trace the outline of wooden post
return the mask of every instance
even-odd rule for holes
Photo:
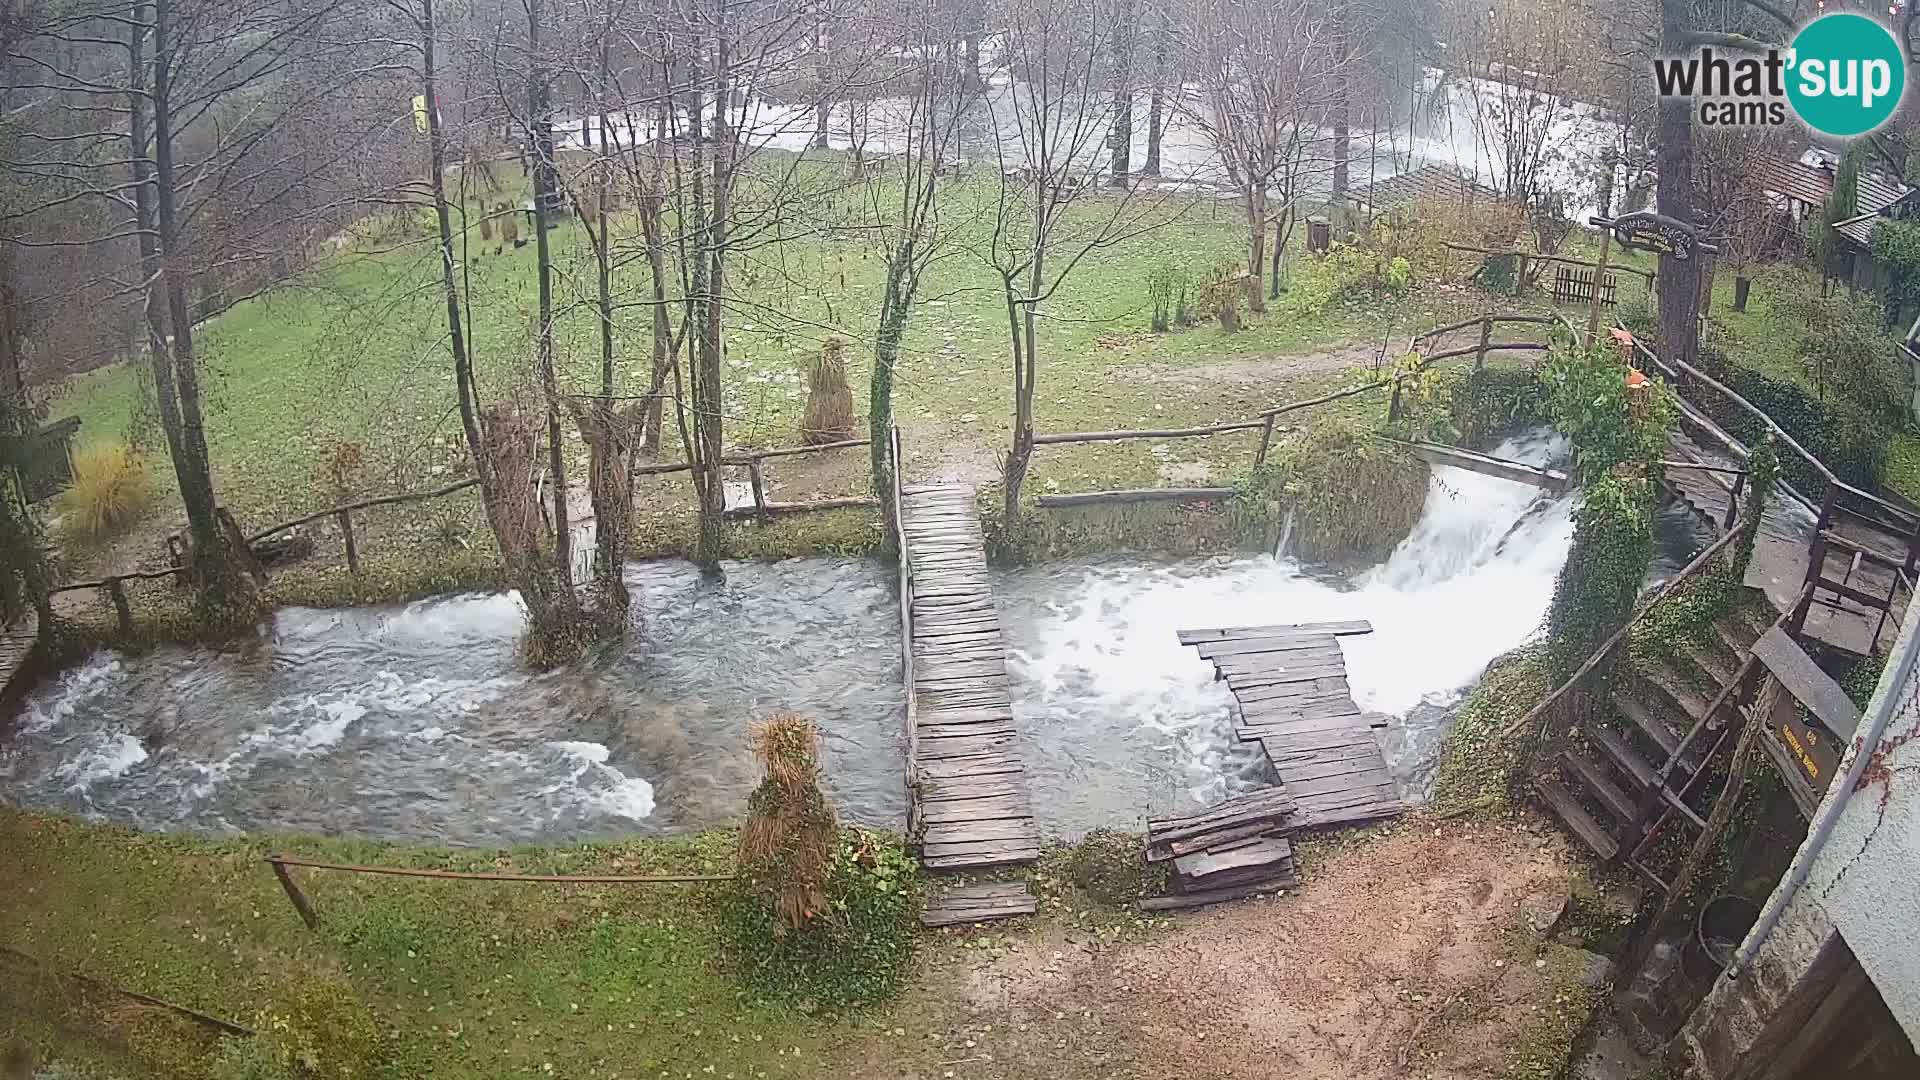
[[[1602,287],[1609,260],[1612,232],[1611,228],[1603,228],[1600,252],[1596,262],[1592,295],[1590,299],[1590,311],[1588,333],[1589,348],[1597,346],[1600,326]]]
[[[105,578],[105,587],[113,605],[119,630],[124,635],[131,636],[133,628],[130,606],[125,590],[123,580],[117,576]]]
[[[268,861],[292,904],[310,930],[318,929],[319,920],[312,906],[293,880],[287,867],[275,859],[269,857]]]
[[[1739,514],[1739,501],[1743,492],[1747,476],[1746,472],[1740,472],[1736,476],[1733,488],[1731,492],[1729,506],[1722,524],[1723,532],[1731,530],[1734,526]]]
[[[1920,520],[1917,520],[1915,530],[1909,538],[1909,543],[1905,567],[1905,571],[1908,577],[1912,578],[1915,573],[1917,559],[1920,559]]]
[[[1389,412],[1389,423],[1397,422],[1400,416],[1401,406],[1401,382],[1397,377],[1393,383]]]
[[[752,492],[757,514],[763,517],[767,516],[767,502],[765,494],[762,467],[762,459],[756,456],[749,460],[749,469]]]
[[[1478,373],[1484,369],[1489,348],[1493,321],[1490,313],[1482,317],[1481,324],[1481,334],[1475,364],[1475,372]]]
[[[1267,415],[1264,420],[1254,463],[1255,468],[1262,467],[1269,453],[1275,425],[1275,416]]]
[[[343,538],[346,556],[350,572],[356,575],[360,574],[360,566],[356,540],[351,521],[350,511],[343,509],[336,512],[335,519]]]

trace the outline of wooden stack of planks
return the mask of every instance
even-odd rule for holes
[[[1290,845],[1295,802],[1283,788],[1267,788],[1241,795],[1194,814],[1149,820],[1145,856],[1148,863],[1172,863],[1172,895],[1140,900],[1138,909],[1149,912],[1190,908],[1297,886],[1298,879]]]

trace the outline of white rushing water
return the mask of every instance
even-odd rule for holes
[[[1451,468],[1435,468],[1424,515],[1386,563],[1352,577],[1320,575],[1290,558],[1242,557],[1173,563],[1117,561],[1073,568],[1077,581],[1061,582],[1058,567],[1012,572],[996,583],[1008,632],[1016,703],[1040,818],[1070,834],[1184,804],[1207,802],[1261,779],[1264,762],[1231,735],[1230,698],[1208,663],[1176,640],[1176,629],[1367,619],[1375,633],[1341,638],[1356,703],[1390,718],[1386,744],[1390,767],[1411,796],[1421,798],[1446,727],[1446,711],[1494,658],[1525,642],[1538,629],[1571,542],[1575,496],[1544,497],[1537,488]],[[1561,439],[1533,436],[1504,443],[1494,455],[1541,464],[1565,453]]]

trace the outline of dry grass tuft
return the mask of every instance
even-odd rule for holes
[[[148,509],[152,492],[144,456],[124,442],[94,442],[74,454],[72,483],[58,498],[67,529],[85,540],[101,540],[116,534],[142,517]]]
[[[809,393],[802,420],[800,434],[803,444],[816,445],[853,438],[852,394],[848,381],[844,357],[847,341],[839,337],[829,337],[822,343],[821,351],[808,368]]]
[[[819,786],[817,755],[818,730],[812,721],[797,714],[783,712],[752,728],[750,746],[767,774],[750,798],[746,822],[741,831],[739,857],[742,870],[774,909],[776,932],[805,929],[828,912],[827,882],[839,836],[837,822]]]

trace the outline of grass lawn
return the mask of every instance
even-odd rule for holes
[[[208,435],[218,489],[246,528],[253,529],[358,495],[427,489],[460,472],[464,456],[453,398],[436,251],[417,217],[363,222],[350,249],[326,254],[298,283],[238,306],[201,329],[198,342],[208,374]],[[1165,335],[1150,334],[1145,276],[1162,264],[1183,267],[1194,280],[1241,257],[1243,232],[1233,204],[1182,196],[1155,206],[1165,225],[1090,255],[1046,307],[1035,422],[1041,431],[1196,424],[1241,417],[1339,378],[1321,369],[1295,374],[1270,360],[1349,342],[1387,343],[1482,304],[1464,291],[1427,290],[1387,303],[1334,302],[1310,311],[1291,292],[1232,336],[1210,323]],[[731,271],[726,400],[730,446],[791,445],[805,400],[803,366],[827,333],[846,335],[857,412],[863,412],[866,350],[884,281],[884,250],[857,230],[825,235],[809,231],[743,248]],[[977,253],[990,227],[980,206],[998,187],[980,180],[955,189],[950,205],[958,239],[930,273],[909,331],[895,398],[913,475],[991,476],[1009,436],[1011,397],[1005,311],[994,272]],[[479,379],[489,395],[527,394],[535,307],[534,249],[475,237],[464,255],[471,337]],[[584,233],[571,221],[551,231],[558,274],[557,344],[565,385],[586,392],[597,385],[598,344],[591,302],[592,261]],[[1137,478],[1181,457],[1213,454],[1205,442],[1158,448],[1134,443],[1038,454],[1032,483],[1073,489],[1085,477]],[[138,368],[122,364],[76,377],[54,399],[51,416],[81,416],[82,441],[127,433],[140,398]],[[370,549],[394,532],[415,541],[483,542],[471,498],[374,516]],[[619,314],[620,380],[629,393],[644,391],[651,359],[643,264],[635,257],[616,285],[630,305]],[[810,497],[861,491],[864,455],[856,450],[816,479],[794,458],[781,476]],[[691,516],[684,478],[644,481],[641,494]],[[329,465],[343,446],[357,450],[366,470],[344,493],[331,484]],[[163,452],[154,451],[163,520],[179,517]],[[158,531],[114,559],[124,565],[158,559]],[[1089,218],[1112,206],[1104,194],[1079,208]],[[1238,439],[1215,466],[1252,454]],[[1315,272],[1312,261],[1295,252],[1296,276]],[[669,420],[667,456],[680,456]],[[576,467],[585,455],[570,428]]]

